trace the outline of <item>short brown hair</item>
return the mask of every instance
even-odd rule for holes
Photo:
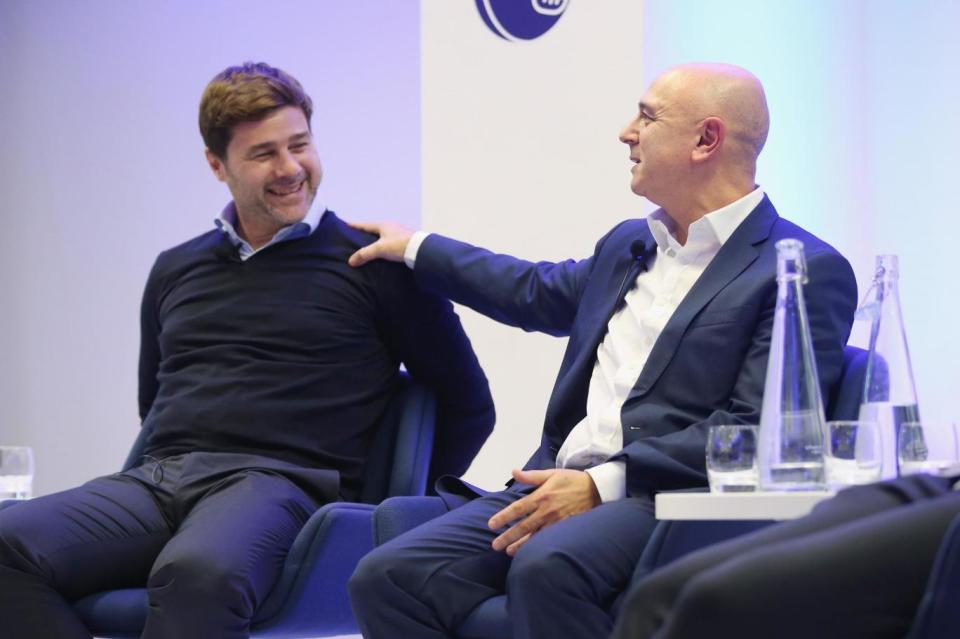
[[[230,141],[232,127],[240,122],[261,120],[277,109],[287,106],[301,107],[309,127],[312,114],[312,101],[296,79],[282,70],[263,63],[246,62],[242,65],[229,67],[215,76],[207,86],[201,99],[199,114],[199,127],[205,145],[214,155],[225,160],[227,147]]]

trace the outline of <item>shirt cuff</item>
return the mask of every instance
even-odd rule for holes
[[[623,499],[626,495],[626,473],[624,461],[611,461],[585,470],[592,478],[603,503]]]
[[[414,269],[417,254],[422,243],[430,233],[422,231],[416,231],[409,240],[404,253],[404,262],[409,269]]]

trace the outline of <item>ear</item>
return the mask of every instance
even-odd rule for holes
[[[207,162],[217,179],[222,182],[226,182],[226,172],[224,162],[209,149],[205,149],[205,154]]]
[[[718,152],[721,147],[726,136],[726,126],[723,120],[718,117],[712,116],[703,120],[700,126],[700,137],[693,151],[692,158],[694,162],[702,162],[707,160]]]

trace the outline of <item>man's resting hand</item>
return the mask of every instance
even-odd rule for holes
[[[512,522],[517,522],[491,542],[493,549],[499,551],[504,550],[512,557],[526,541],[539,530],[556,522],[590,509],[600,504],[601,499],[591,476],[584,471],[568,469],[550,469],[529,471],[513,470],[513,478],[518,482],[538,486],[532,493],[520,499],[495,514],[488,522],[489,529],[496,530]]]
[[[410,239],[413,234],[412,230],[400,224],[389,221],[375,223],[348,223],[352,227],[370,233],[378,234],[380,238],[376,241],[360,249],[350,256],[348,263],[355,268],[375,259],[383,259],[398,262],[403,262],[404,254]]]

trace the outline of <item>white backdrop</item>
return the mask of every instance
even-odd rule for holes
[[[644,203],[629,191],[629,150],[616,139],[620,129],[634,114],[642,92],[639,47],[641,3],[634,0],[574,1],[555,27],[536,41],[511,43],[497,37],[480,22],[474,3],[425,0],[422,4],[423,180],[423,228],[532,260],[578,258],[591,255],[596,241],[618,221],[642,215]],[[537,447],[546,406],[566,341],[499,325],[466,309],[462,317],[491,383],[498,414],[496,430],[465,478],[490,489],[509,478],[510,468],[521,466]]]

